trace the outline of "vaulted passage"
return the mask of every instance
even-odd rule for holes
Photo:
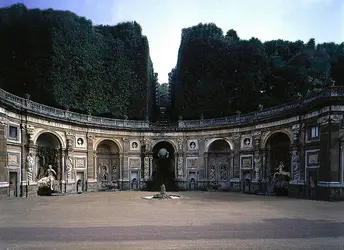
[[[176,191],[175,178],[175,154],[174,147],[168,142],[164,141],[156,144],[153,148],[153,165],[152,178],[151,187],[147,188],[154,190],[160,190],[160,187],[163,183],[166,187],[166,191]]]

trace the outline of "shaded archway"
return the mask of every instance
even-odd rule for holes
[[[225,139],[219,139],[214,141],[209,145],[208,149],[207,170],[207,174],[210,187],[213,187],[225,189],[229,188],[230,168],[230,162],[231,148],[229,144]]]
[[[270,182],[274,179],[273,178],[275,173],[279,171],[280,166],[283,166],[283,171],[289,173],[291,172],[290,161],[291,161],[290,156],[290,139],[288,135],[282,132],[278,132],[273,134],[267,139],[266,148],[266,165],[264,173],[264,178]],[[283,194],[287,196],[288,185],[290,177],[284,175],[282,179],[282,176],[279,181],[283,183],[277,183],[276,186],[277,188],[284,189]]]
[[[101,188],[110,188],[114,185],[119,185],[119,180],[121,175],[120,172],[120,152],[119,148],[117,144],[111,140],[103,140],[98,144],[96,149],[97,159],[96,171],[97,181],[101,186]]]
[[[152,176],[151,189],[156,190],[160,190],[160,187],[163,183],[165,186],[167,191],[176,191],[175,178],[175,152],[174,148],[172,144],[166,141],[161,141],[156,144],[153,148],[153,163]]]
[[[57,136],[49,132],[44,132],[38,136],[36,142],[37,150],[36,167],[37,165],[36,174],[36,180],[39,180],[44,177],[48,176],[48,166],[51,165],[53,170],[56,172],[56,177],[55,175],[56,180],[59,184],[59,187],[55,187],[55,189],[59,188],[61,190],[55,190],[61,192],[62,190],[63,171],[62,168],[62,144]]]

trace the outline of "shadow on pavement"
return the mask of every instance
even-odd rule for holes
[[[0,241],[13,241],[17,242],[40,241],[68,242],[75,241],[107,241],[150,240],[187,240],[210,239],[281,239],[304,238],[318,238],[337,237],[344,236],[344,223],[338,222],[319,220],[297,219],[289,219],[269,219],[261,222],[245,223],[221,224],[212,224],[205,226],[140,226],[128,227],[130,226],[76,228],[68,227],[64,228],[54,227],[36,227],[14,228],[0,228]]]

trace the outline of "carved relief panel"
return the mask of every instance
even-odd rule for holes
[[[253,155],[243,155],[241,156],[240,157],[240,165],[241,169],[252,169],[253,167]]]
[[[188,170],[190,168],[198,168],[198,163],[199,165],[198,158],[199,157],[188,157],[186,158],[187,166]]]
[[[132,169],[140,169],[141,167],[141,158],[139,157],[129,157],[128,160],[129,168]]]
[[[20,152],[8,152],[7,155],[7,166],[10,167],[19,167],[20,165]]]
[[[316,149],[317,150],[307,150],[306,153],[306,167],[319,167],[320,165],[320,161],[319,156],[320,150]]]

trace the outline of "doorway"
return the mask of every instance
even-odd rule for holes
[[[17,181],[17,172],[9,172],[9,196],[12,197],[17,197],[18,188]]]
[[[77,172],[76,177],[77,181],[76,185],[76,189],[77,193],[83,192],[84,190],[84,173],[82,172]]]

